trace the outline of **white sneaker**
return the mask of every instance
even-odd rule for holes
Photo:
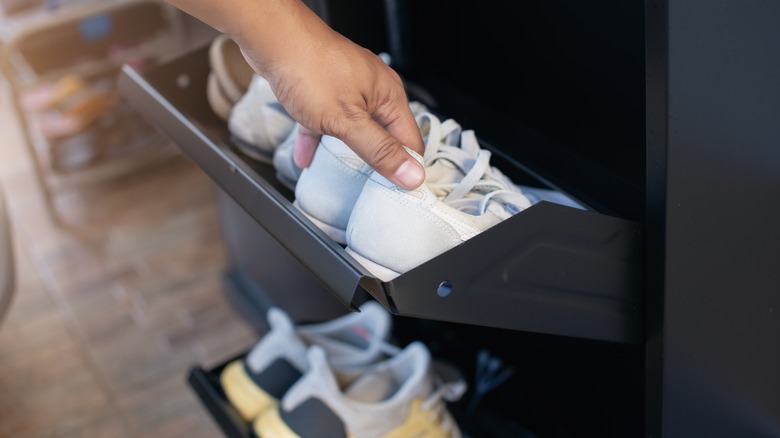
[[[290,117],[275,97],[267,80],[258,75],[254,75],[247,91],[231,110],[228,122],[228,127],[235,143],[243,153],[258,161],[270,164],[276,149],[292,132],[296,124],[295,120]]]
[[[351,211],[366,181],[373,172],[372,168],[344,143],[333,136],[323,136],[316,150],[311,163],[301,174],[295,187],[295,199],[293,205],[297,208],[332,239],[341,244],[346,244],[345,232]]]
[[[310,165],[302,171],[295,187],[295,198],[294,205],[327,235],[340,244],[346,244],[346,229],[352,209],[365,183],[373,172],[372,168],[341,140],[330,136],[323,136]],[[428,110],[423,104],[413,101],[409,104],[415,116]]]
[[[243,56],[239,47],[231,38],[224,34],[220,34],[210,44],[208,57],[209,59],[210,73],[214,75],[216,82],[221,92],[230,103],[234,104],[241,98],[248,88],[253,77],[254,71]]]
[[[298,180],[303,170],[294,163],[294,146],[299,130],[300,124],[296,122],[288,137],[280,144],[274,150],[272,163],[276,171],[276,178],[289,189],[294,191]]]
[[[221,385],[229,401],[246,421],[254,420],[261,412],[274,406],[286,392],[308,369],[306,351],[310,345],[319,345],[328,353],[331,366],[344,371],[366,366],[398,352],[399,348],[387,343],[391,329],[391,316],[380,304],[369,300],[361,308],[361,312],[351,313],[328,322],[310,325],[295,326],[285,312],[276,308],[270,309],[267,316],[270,330],[250,351],[244,359],[232,362],[225,367],[220,376]]]
[[[219,84],[216,75],[213,73],[209,73],[207,81],[207,100],[214,113],[224,121],[228,121],[229,119],[230,112],[234,104],[225,96]]]
[[[254,422],[254,431],[258,436],[281,438],[303,437],[416,438],[461,438],[461,431],[447,409],[445,401],[453,401],[461,397],[466,388],[464,381],[451,382],[437,386],[432,370],[430,353],[422,343],[413,342],[395,357],[373,366],[348,385],[340,384],[337,374],[329,366],[325,351],[315,345],[308,350],[309,371],[287,392],[277,409],[268,410]]]
[[[429,151],[427,143],[425,158],[409,150],[426,168],[426,182],[417,190],[405,190],[395,185],[377,173],[371,175],[354,206],[348,225],[346,250],[375,276],[384,281],[388,281],[461,243],[530,206],[531,202],[510,179],[489,164],[490,152],[479,147],[473,131],[464,131],[461,135],[461,146],[442,145]]]

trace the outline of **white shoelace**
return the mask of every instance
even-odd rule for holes
[[[446,402],[453,402],[459,400],[463,395],[467,388],[466,382],[462,380],[458,380],[452,382],[440,383],[435,391],[434,391],[421,403],[421,408],[429,413],[429,417],[432,422],[439,424],[440,428],[447,436],[451,436],[457,426],[454,420],[447,410]]]
[[[458,123],[451,119],[442,122],[431,113],[423,113],[417,116],[417,121],[426,143],[425,154],[422,162],[427,169],[440,160],[445,160],[453,165],[457,171],[464,175],[461,179],[454,181],[427,181],[429,188],[444,202],[457,209],[473,215],[483,215],[494,201],[503,208],[491,210],[504,220],[530,206],[531,202],[510,179],[494,167],[490,166],[491,151],[480,148],[473,130],[463,131]]]

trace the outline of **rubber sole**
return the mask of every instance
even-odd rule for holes
[[[289,189],[294,192],[295,191],[295,187],[297,183],[297,180],[292,180],[288,178],[281,174],[282,173],[277,172],[276,175],[277,180],[283,184],[283,185]]]
[[[220,383],[230,403],[238,412],[241,417],[246,421],[252,421],[267,410],[272,408],[275,409],[278,403],[276,399],[257,386],[251,378],[246,372],[243,361],[237,360],[227,365],[220,375]]]
[[[273,153],[266,153],[258,148],[254,145],[246,141],[241,139],[234,135],[231,135],[231,139],[235,144],[240,151],[251,158],[257,161],[267,164],[272,164]]]
[[[312,216],[303,209],[302,209],[297,200],[293,202],[294,206],[300,211],[310,220],[321,230],[327,235],[335,241],[341,245],[346,245],[346,230],[341,229],[325,223],[316,218]]]
[[[377,278],[385,282],[390,281],[401,274],[370,260],[359,254],[349,247],[347,246],[344,250],[358,261],[362,265]]]

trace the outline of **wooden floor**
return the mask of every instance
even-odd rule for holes
[[[0,179],[10,204],[19,277],[17,293],[7,318],[0,326],[0,437],[217,437],[221,434],[184,380],[192,365],[212,366],[252,346],[258,336],[230,305],[222,290],[221,279],[226,263],[211,180],[182,155],[114,182],[86,190],[78,189],[60,193],[58,207],[74,226],[56,227],[48,215],[28,156],[23,148],[15,120],[4,102],[0,102]]]

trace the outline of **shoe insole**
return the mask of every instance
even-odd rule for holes
[[[396,380],[394,374],[387,370],[378,370],[380,371],[369,372],[359,377],[346,388],[344,392],[347,396],[354,400],[366,403],[376,403],[387,399],[397,392],[401,385]]]

